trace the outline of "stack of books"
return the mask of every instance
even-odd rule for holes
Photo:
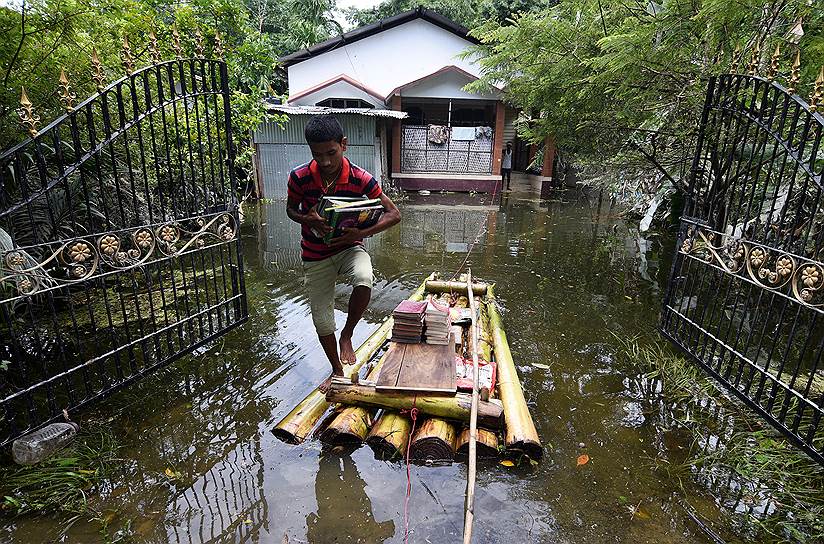
[[[365,197],[340,197],[323,195],[317,205],[317,213],[325,219],[327,223],[333,230],[322,236],[324,243],[329,244],[332,239],[342,235],[344,228],[349,227],[364,229],[376,224],[384,212],[383,206],[380,199],[369,199]],[[313,232],[317,237],[322,235],[318,232]]]
[[[424,316],[427,306],[427,302],[416,302],[408,300],[404,300],[397,306],[393,312],[393,326],[391,340],[396,342],[407,343],[420,343],[423,334],[424,324]]]
[[[450,307],[439,303],[431,296],[427,303],[424,320],[425,324],[425,328],[426,344],[445,345],[449,343],[449,336],[451,328]]]

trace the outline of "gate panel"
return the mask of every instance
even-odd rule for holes
[[[76,106],[68,81],[61,88],[67,113],[38,132],[30,122],[32,137],[0,156],[0,357],[8,368],[0,371],[0,444],[101,397],[221,335],[247,318],[238,230],[239,220],[233,180],[234,160],[226,63],[221,61],[195,58],[161,62],[133,73],[106,88],[98,78],[99,93]],[[24,107],[20,117],[31,119],[35,114]]]
[[[820,462],[824,464],[824,360],[824,214],[822,196],[822,173],[824,158],[820,150],[824,120],[815,108],[779,84],[760,77],[736,74],[713,77],[710,81],[691,176],[690,192],[676,247],[676,256],[663,308],[661,328],[666,336],[691,355],[704,369]]]

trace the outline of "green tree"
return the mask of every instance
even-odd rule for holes
[[[776,45],[782,46],[782,76],[788,73],[792,52],[798,47],[805,62],[803,96],[808,93],[824,49],[824,14],[806,0],[665,0],[663,4],[612,0],[589,0],[578,2],[563,2],[542,12],[517,15],[507,22],[489,21],[472,31],[483,43],[471,52],[482,56],[483,78],[470,86],[478,90],[503,83],[507,100],[533,115],[531,122],[520,126],[521,135],[536,142],[552,134],[562,149],[575,155],[578,160],[603,166],[608,162],[640,168],[660,181],[643,189],[652,192],[668,191],[670,186],[681,187],[709,75],[728,69],[733,50],[740,48],[738,62],[746,66],[757,42],[761,47],[759,61],[763,71]],[[791,31],[801,20],[805,33],[796,46],[797,34]]]
[[[361,26],[419,7],[428,8],[468,28],[473,28],[489,20],[504,22],[514,14],[542,10],[557,3],[557,0],[541,0],[537,1],[519,0],[482,0],[478,1],[462,0],[387,0],[373,7],[360,9],[352,8],[345,10],[346,18],[353,26]]]

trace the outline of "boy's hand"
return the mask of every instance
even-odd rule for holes
[[[363,235],[359,229],[354,227],[344,227],[342,230],[343,234],[337,238],[332,238],[329,245],[332,247],[336,247],[344,245],[352,245],[363,239]]]
[[[320,216],[314,208],[313,208],[301,217],[301,222],[314,231],[323,235],[331,231],[332,229],[326,222],[324,218]]]

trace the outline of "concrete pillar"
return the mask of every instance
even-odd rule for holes
[[[401,172],[401,119],[394,119],[392,125],[392,144],[391,151],[392,173],[396,174]],[[402,99],[400,95],[394,95],[391,99],[391,109],[397,111],[401,111]]]
[[[501,175],[502,154],[504,143],[504,131],[505,109],[505,105],[503,101],[497,101],[495,111],[494,142],[493,149],[492,172],[493,175]]]
[[[553,165],[556,151],[554,138],[550,136],[545,139],[544,156],[541,176],[548,179],[546,180],[551,182],[553,174]]]
[[[537,146],[534,144],[530,144],[528,147],[528,151],[527,166],[532,163],[534,159],[537,152]]]

